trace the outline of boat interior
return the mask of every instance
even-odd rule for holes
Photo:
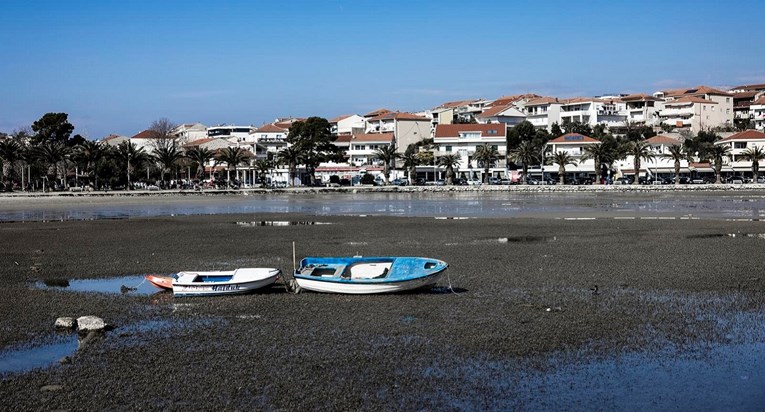
[[[300,273],[307,276],[324,277],[334,277],[344,279],[382,279],[388,276],[393,262],[389,261],[385,262],[362,262],[346,264],[344,263],[313,265],[302,267]]]

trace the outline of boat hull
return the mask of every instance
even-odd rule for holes
[[[154,286],[160,289],[165,290],[171,290],[173,286],[173,278],[168,276],[146,275],[144,278]]]
[[[258,273],[251,276],[237,276],[236,271],[226,272],[199,272],[193,273],[181,272],[178,277],[173,283],[172,287],[174,296],[178,297],[235,295],[248,293],[275,283],[281,273],[278,269],[258,269]],[[197,282],[187,280],[193,278],[192,274],[199,274],[207,280]],[[216,277],[227,278],[229,280],[217,281],[210,281],[208,280]]]
[[[348,294],[377,294],[402,292],[434,285],[443,275],[448,266],[446,262],[435,259],[416,257],[357,257],[348,258],[342,257],[309,257],[302,260],[300,267],[294,275],[296,282],[301,289],[318,292]]]

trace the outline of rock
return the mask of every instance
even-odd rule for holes
[[[76,325],[74,318],[70,317],[60,317],[56,319],[55,324],[55,328],[58,329],[74,329]]]
[[[77,319],[78,332],[102,331],[106,328],[106,324],[103,319],[95,316],[84,316]]]
[[[65,356],[59,360],[60,365],[69,364],[73,361],[72,360],[69,356]]]
[[[61,385],[45,385],[40,388],[40,391],[44,392],[48,392],[59,391],[63,389],[63,386]]]

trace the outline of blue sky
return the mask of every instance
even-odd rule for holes
[[[405,111],[425,110],[446,101],[530,92],[561,97],[627,92],[653,92],[657,89],[698,85],[725,86],[765,82],[765,45],[760,30],[765,2],[761,1],[476,1],[239,1],[31,1],[1,0],[0,5],[0,131],[9,132],[33,122],[47,112],[68,112],[77,132],[95,140],[111,133],[133,135],[163,116],[174,122],[261,124],[277,117],[318,115],[329,118],[346,113],[364,113],[380,107]]]

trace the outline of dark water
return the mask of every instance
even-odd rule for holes
[[[765,219],[765,197],[759,192],[690,192],[600,193],[592,192],[558,193],[472,192],[454,193],[377,193],[283,194],[240,196],[209,196],[174,198],[147,198],[123,201],[118,205],[110,205],[107,198],[89,203],[74,203],[62,198],[60,204],[53,203],[27,210],[0,210],[0,222],[23,221],[46,221],[112,219],[139,217],[247,213],[291,213],[326,216],[335,215],[369,215],[439,217],[524,217],[533,216],[564,217],[571,216],[625,217],[646,216],[650,217],[756,219]]]
[[[43,289],[60,290],[72,292],[90,292],[116,294],[141,295],[148,295],[163,292],[144,279],[144,275],[132,275],[120,277],[97,279],[49,279],[36,282],[35,286]]]
[[[55,338],[50,342],[41,345],[30,347],[24,347],[8,350],[0,353],[0,374],[11,373],[18,373],[51,366],[56,364],[60,359],[73,353],[77,350],[78,344],[77,334],[73,333],[66,335],[62,335]]]

